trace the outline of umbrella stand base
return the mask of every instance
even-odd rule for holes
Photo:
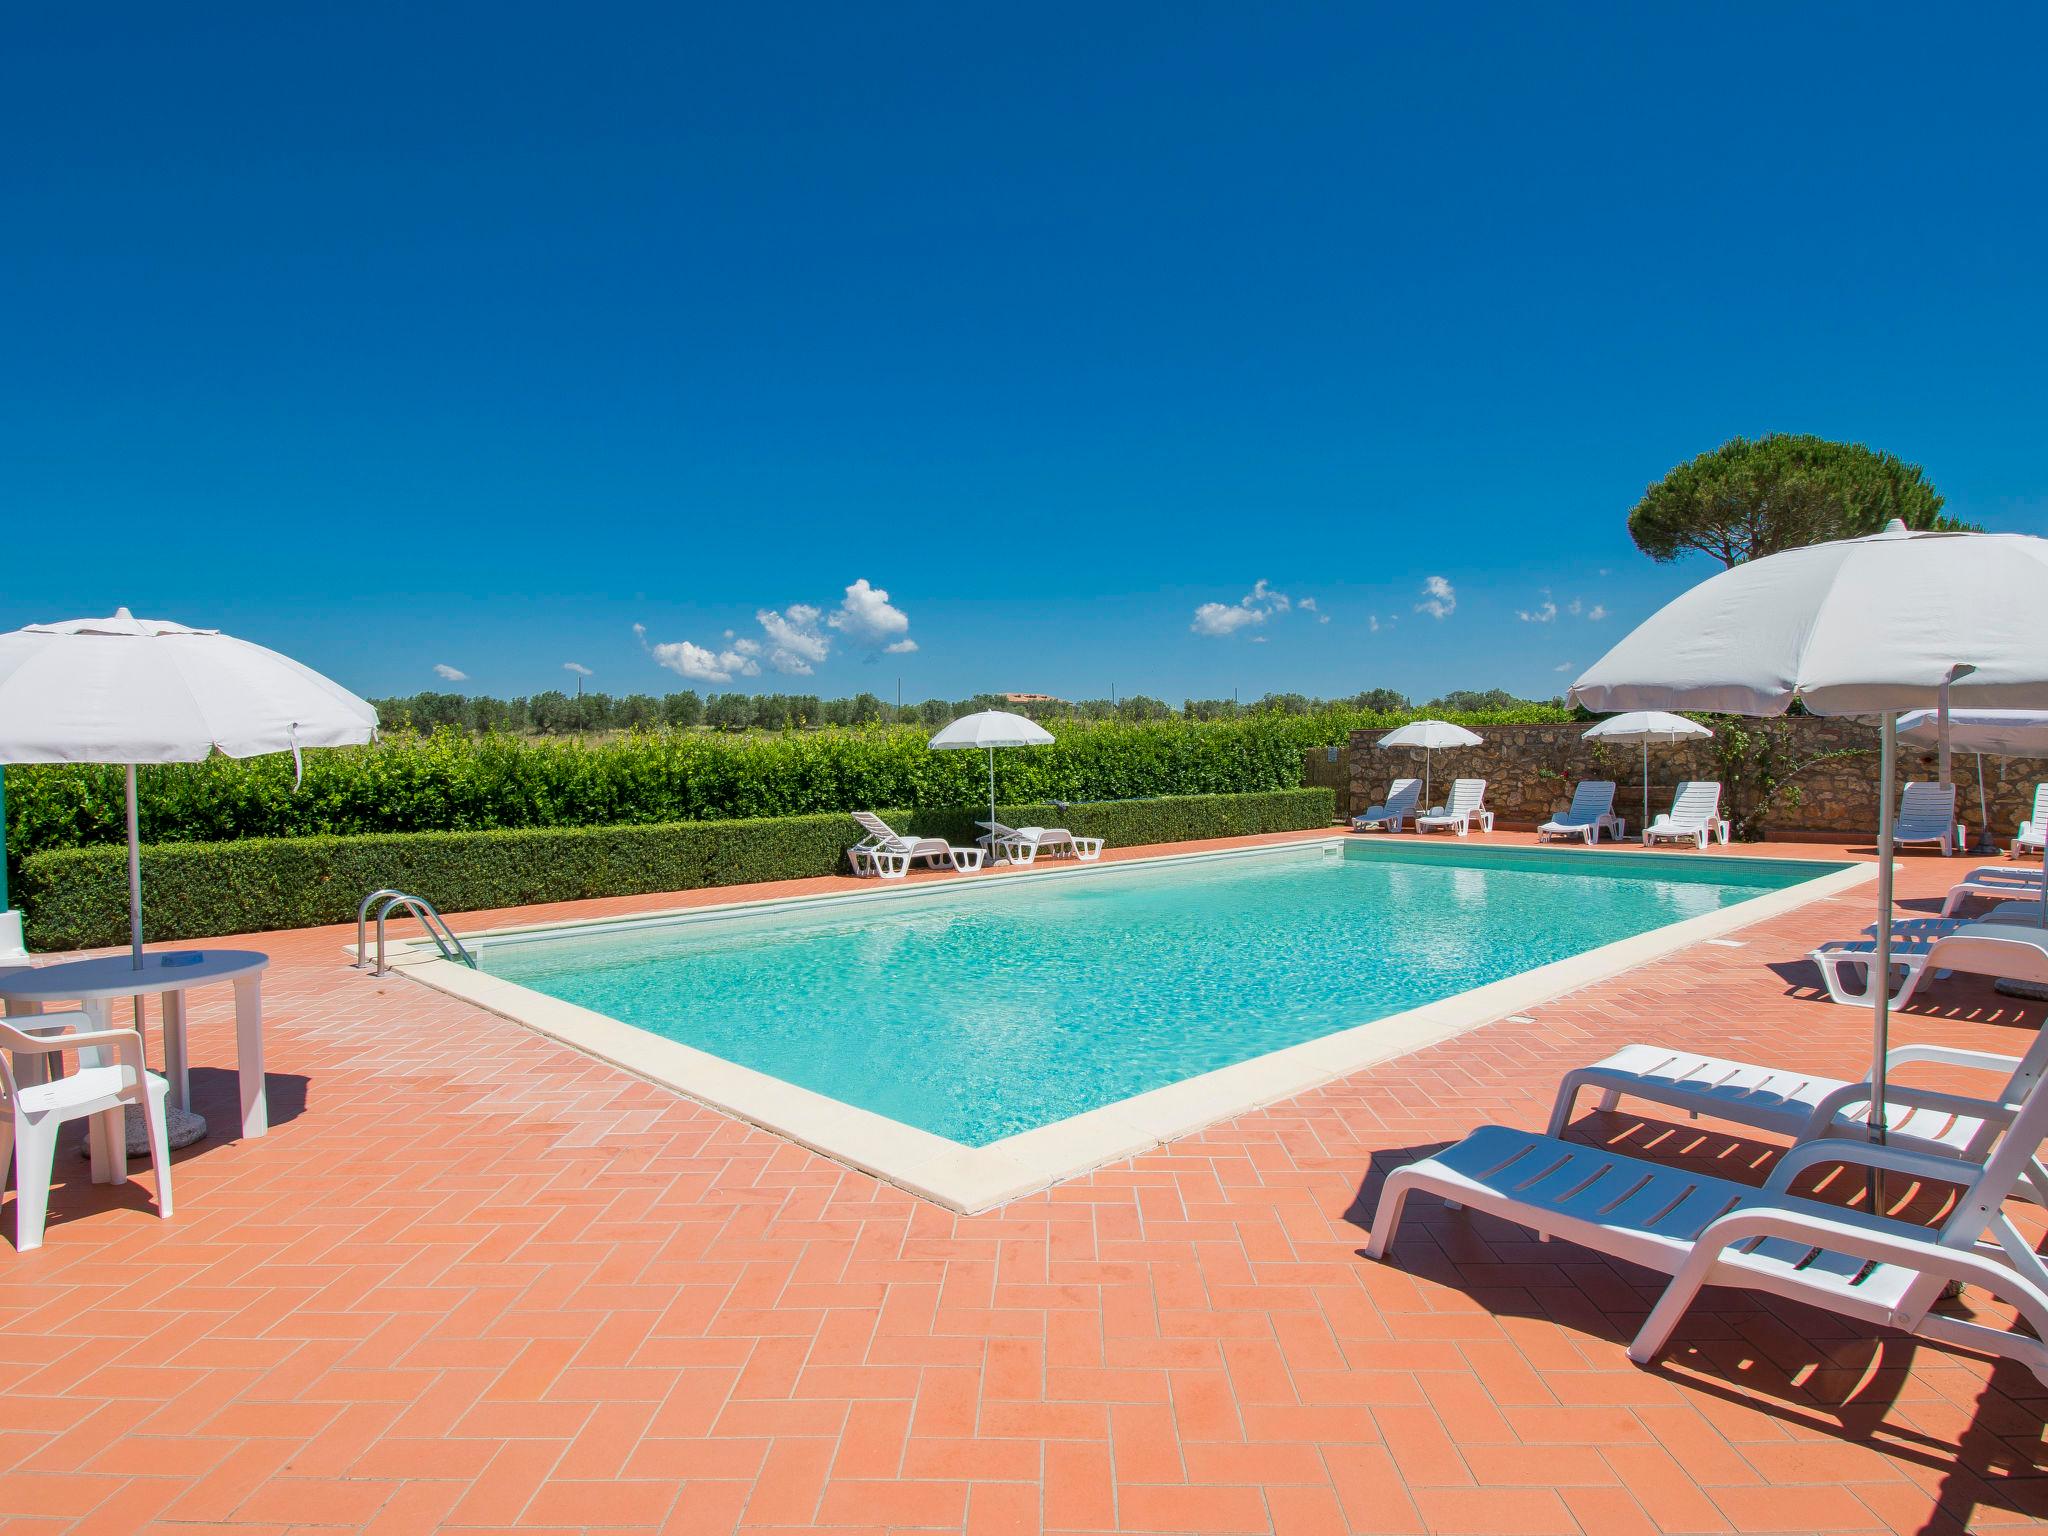
[[[166,1116],[169,1148],[175,1150],[188,1146],[205,1137],[208,1129],[206,1120],[195,1112],[172,1105],[166,1105]],[[148,1158],[149,1146],[139,1109],[131,1105],[126,1110],[126,1131],[127,1153],[131,1160]],[[79,1150],[81,1156],[89,1156],[89,1145],[82,1145]]]
[[[2028,981],[2009,979],[1999,979],[1995,984],[1995,990],[2001,994],[2034,1000],[2048,1000],[2048,985]]]

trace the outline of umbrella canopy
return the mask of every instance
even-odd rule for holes
[[[1428,803],[1430,791],[1430,768],[1434,750],[1469,746],[1481,744],[1483,738],[1468,729],[1446,721],[1425,719],[1399,727],[1380,739],[1376,745],[1381,749],[1400,748],[1422,749],[1425,754],[1425,775],[1424,804]]]
[[[1965,709],[1951,712],[1949,733],[1952,746],[1960,750],[2002,756],[2048,756],[2048,711],[2024,710]],[[1938,741],[1939,725],[1936,710],[1912,710],[1898,718],[1897,731],[1901,737],[1931,743]]]
[[[113,617],[34,625],[0,636],[0,763],[93,762],[131,764],[204,760],[215,751],[233,757],[369,741],[377,728],[377,714],[367,703],[311,669],[275,651],[214,631],[134,617],[123,607]]]
[[[989,819],[992,824],[996,818],[995,749],[1000,748],[1051,745],[1055,737],[1034,721],[1013,713],[1001,711],[983,711],[953,721],[930,739],[928,746],[934,750],[986,749],[988,756]],[[992,856],[996,848],[992,836],[989,845]]]
[[[1399,727],[1380,739],[1377,745],[1382,748],[1406,747],[1432,750],[1478,745],[1483,741],[1479,735],[1461,726],[1441,720],[1425,719]]]
[[[959,749],[985,749],[1049,745],[1054,741],[1053,736],[1037,723],[1023,716],[1003,711],[983,711],[953,721],[930,739],[929,747],[936,750]]]
[[[1946,697],[1962,707],[2048,709],[2048,606],[2037,599],[2048,572],[2048,541],[2023,535],[1911,532],[1896,520],[1881,534],[1786,551],[1732,567],[1676,598],[1624,638],[1574,684],[1570,696],[1589,710],[1688,709],[1771,717],[1798,700],[1817,715],[1874,714],[1881,716],[1878,904],[1869,1125],[1874,1139],[1883,1135],[1892,922],[1895,712],[1940,706]]]
[[[1597,723],[1583,734],[1583,739],[1623,744],[1636,744],[1641,747],[1643,777],[1641,826],[1648,826],[1650,821],[1648,751],[1650,744],[1667,745],[1683,740],[1712,737],[1712,730],[1682,716],[1654,710],[1628,712]]]
[[[135,617],[124,607],[113,616],[33,625],[0,636],[0,763],[88,762],[126,764],[132,949],[139,967],[142,941],[135,764],[203,760],[216,751],[235,757],[370,741],[378,727],[375,709],[339,685],[277,652],[214,631]]]
[[[2039,600],[2048,576],[2048,540],[2013,534],[1915,533],[1896,523],[1878,535],[1791,550],[1732,567],[1678,597],[1625,637],[1573,685],[1573,697],[1595,712],[1663,708],[1767,716],[1783,713],[1796,696],[1817,715],[1867,715],[1937,706],[1937,690],[1961,662],[1972,670],[1954,677],[1952,699],[1957,707],[2048,708],[2048,605]]]

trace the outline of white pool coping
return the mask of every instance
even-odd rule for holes
[[[985,1211],[1247,1112],[1292,1097],[1602,981],[1661,958],[1873,880],[1875,864],[1858,863],[1437,1000],[1158,1088],[977,1148],[881,1116],[447,959],[424,938],[394,945],[393,967],[439,990],[960,1213]],[[730,902],[615,918],[519,925],[462,936],[481,945],[542,931],[616,930],[704,917],[929,896],[959,889],[946,882],[856,892]],[[1234,858],[1291,849],[1342,848],[1342,834],[1198,853],[1165,855],[1068,868],[963,876],[975,886],[1009,878],[1066,879],[1167,863]],[[1520,846],[1459,849],[1476,857],[1540,851]],[[1836,863],[1831,859],[1773,859],[1780,863]],[[1699,855],[1660,855],[1691,862]]]

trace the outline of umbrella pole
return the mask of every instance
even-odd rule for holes
[[[996,800],[994,758],[994,749],[992,745],[988,750],[989,778],[989,819],[992,824],[996,819]],[[993,849],[995,839],[992,826],[991,831],[991,849]]]
[[[139,971],[143,968],[141,885],[139,857],[139,825],[136,772],[132,763],[125,768],[125,801],[128,848],[128,872],[131,954],[132,968]],[[135,1024],[138,1034],[143,1030],[143,997],[138,993],[133,1000]]]
[[[1869,1139],[1881,1145],[1885,1140],[1885,1109],[1892,933],[1894,826],[1895,712],[1884,711],[1881,718],[1880,759],[1880,802],[1877,891],[1878,921],[1870,982],[1873,999],[1873,1053],[1868,1116]],[[1882,1213],[1882,1171],[1871,1169],[1870,1190],[1873,1213]]]
[[[130,763],[126,767],[125,780],[131,955],[134,970],[142,970],[142,919],[136,767]]]
[[[1950,682],[1945,680],[1938,687],[1937,696],[1938,781],[1944,785],[1952,783],[1951,719],[1949,706],[1950,692]]]
[[[1650,823],[1650,788],[1647,749],[1648,742],[1646,738],[1641,744],[1642,764],[1642,819],[1640,825],[1641,829],[1647,829]]]
[[[1991,841],[1989,833],[1988,804],[1984,780],[1982,752],[1975,753],[1980,796],[1980,837],[1975,852],[1982,852],[1990,849]]]

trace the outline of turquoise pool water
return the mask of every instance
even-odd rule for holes
[[[1597,855],[1354,843],[1328,853],[1320,846],[1022,880],[947,882],[872,901],[836,902],[485,944],[483,970],[784,1080],[969,1145],[980,1145],[1179,1080],[1422,1004],[1821,874],[1836,865],[1686,855]]]

